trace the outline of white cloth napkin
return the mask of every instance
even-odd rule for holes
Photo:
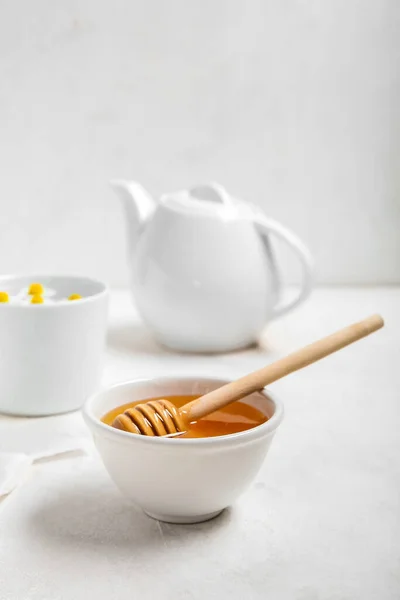
[[[14,489],[23,482],[27,471],[34,462],[60,458],[71,453],[83,455],[90,452],[92,445],[89,433],[87,431],[80,413],[72,413],[65,415],[41,418],[24,418],[0,417],[0,497],[10,493]]]
[[[0,499],[15,489],[19,484],[23,482],[26,475],[32,463],[32,458],[23,453],[0,453]]]

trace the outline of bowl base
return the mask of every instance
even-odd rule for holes
[[[68,414],[74,412],[80,411],[82,408],[82,403],[78,404],[80,405],[70,408],[64,408],[56,410],[52,409],[35,411],[27,410],[4,409],[0,408],[0,416],[4,415],[5,416],[27,418],[36,418],[56,416],[61,415]]]
[[[164,522],[168,523],[177,524],[194,524],[199,523],[210,520],[216,517],[223,512],[224,509],[223,509],[210,513],[201,515],[187,516],[182,516],[168,515],[144,511],[146,515],[153,519]]]

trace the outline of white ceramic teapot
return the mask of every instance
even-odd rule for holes
[[[294,308],[309,295],[312,285],[312,260],[308,251],[297,237],[278,223],[267,218],[258,208],[232,197],[218,184],[202,185],[162,196],[157,203],[137,182],[115,180],[110,183],[123,202],[127,224],[129,257],[135,302],[145,322],[160,343],[178,351],[205,352],[223,352],[245,347],[255,342],[268,321]],[[281,284],[270,241],[270,233],[289,244],[300,261],[302,269],[302,285],[297,297],[285,303],[281,299]]]

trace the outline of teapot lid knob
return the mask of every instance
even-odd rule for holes
[[[222,204],[230,204],[230,199],[228,194],[224,187],[216,183],[212,183],[210,184],[200,184],[193,187],[189,189],[189,195],[196,200],[212,202]]]

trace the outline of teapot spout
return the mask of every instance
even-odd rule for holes
[[[128,245],[130,255],[134,252],[140,233],[146,223],[155,211],[155,202],[148,192],[138,183],[133,181],[117,180],[111,180],[109,183],[120,199],[123,205],[127,225]]]

